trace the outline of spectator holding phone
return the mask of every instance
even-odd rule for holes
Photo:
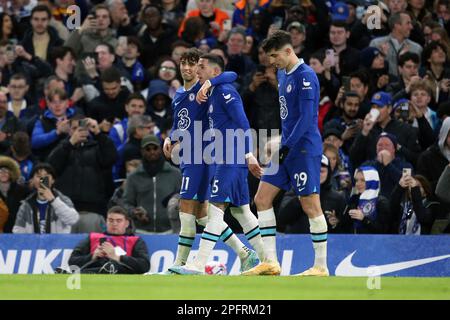
[[[441,210],[440,204],[433,197],[433,192],[430,183],[425,177],[420,175],[412,176],[410,170],[405,167],[401,178],[391,194],[390,205],[393,219],[391,229],[392,233],[412,235],[430,234],[432,225],[435,219],[439,214]]]
[[[107,229],[105,233],[90,233],[87,239],[82,240],[74,249],[68,261],[69,265],[77,266],[81,269],[81,273],[133,274],[142,274],[146,272],[150,269],[150,263],[147,245],[143,239],[133,233],[132,223],[126,211],[121,206],[114,206],[108,210],[106,224]]]
[[[57,178],[55,172],[51,165],[47,163],[40,163],[35,165],[32,171],[30,184],[34,190],[20,205],[12,232],[15,233],[34,233],[39,234],[58,233],[62,233],[66,234],[71,232],[71,226],[75,224],[79,219],[79,215],[73,206],[71,199],[53,187]]]
[[[63,193],[68,195],[72,199],[76,209],[79,211],[85,211],[94,212],[102,215],[106,215],[106,205],[114,189],[112,178],[112,167],[117,158],[117,152],[111,139],[105,134],[101,132],[97,121],[78,115],[69,120],[69,137],[61,142],[48,157],[48,161],[55,169],[58,179],[56,185]]]

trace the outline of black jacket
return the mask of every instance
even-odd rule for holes
[[[431,184],[432,190],[435,190],[438,181],[440,176],[449,162],[444,156],[441,151],[437,143],[430,147],[420,155],[416,168],[417,174],[423,175],[428,179]]]
[[[74,146],[69,142],[69,139],[63,140],[48,157],[48,162],[55,168],[58,178],[55,186],[65,194],[70,197],[78,211],[88,211],[103,214],[106,208],[107,199],[110,195],[108,190],[113,189],[112,184],[112,167],[117,158],[117,151],[112,141],[107,135],[100,133],[82,145]]]
[[[171,51],[171,46],[173,42],[177,39],[177,31],[169,25],[163,23],[163,28],[164,30],[160,36],[154,42],[146,29],[142,34],[139,35],[140,42],[144,44],[143,47],[143,51],[141,54],[141,60],[144,68],[148,68],[155,65],[159,58],[166,55],[170,57]]]
[[[8,208],[9,214],[8,219],[4,227],[4,233],[11,233],[15,223],[17,212],[21,204],[21,201],[27,197],[29,193],[29,189],[27,187],[19,185],[16,183],[11,183],[10,188],[8,191],[6,199],[0,192],[0,197],[4,200]]]
[[[360,133],[357,135],[350,149],[350,157],[353,167],[357,169],[364,161],[376,158],[376,146],[379,135],[383,132],[387,132],[396,136],[398,142],[401,146],[400,150],[399,150],[396,155],[414,165],[416,164],[421,150],[418,140],[418,130],[409,125],[393,119],[387,125],[383,130],[377,123],[372,129],[366,137]]]
[[[436,217],[438,216],[441,209],[439,202],[435,201],[429,201],[427,198],[424,202],[420,192],[420,187],[417,186],[411,189],[411,197],[413,210],[421,227],[421,234],[430,234],[432,225]],[[403,214],[403,207],[406,196],[407,190],[397,184],[391,195],[390,204],[390,208],[392,216],[392,222],[390,228],[393,234],[399,233],[400,224]]]
[[[63,46],[64,42],[59,36],[57,32],[53,27],[49,26],[48,29],[49,37],[50,37],[47,49],[47,61],[49,61],[49,59],[52,49],[56,47]],[[33,32],[31,28],[30,28],[25,34],[21,43],[24,48],[27,52],[33,56],[35,55],[35,52],[33,44]]]
[[[117,269],[119,274],[142,274],[148,272],[150,268],[150,264],[148,250],[146,243],[140,238],[137,240],[132,252],[132,256],[120,256],[120,263],[106,258],[103,258],[93,261],[90,251],[90,237],[81,241],[74,249],[68,261],[69,265],[74,265],[82,268],[81,272],[93,273],[97,273],[104,264],[110,261],[114,264]]]
[[[108,98],[104,93],[97,97],[88,103],[88,108],[87,112],[88,116],[94,119],[99,123],[105,119],[110,120],[113,118],[117,118],[122,119],[128,116],[127,115],[125,109],[125,104],[130,92],[125,88],[123,86],[117,97],[113,99]]]

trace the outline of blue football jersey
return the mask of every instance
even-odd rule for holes
[[[279,70],[277,74],[279,91],[280,115],[282,122],[282,137],[281,144],[288,147],[292,150],[313,156],[322,155],[322,141],[318,125],[318,113],[320,94],[320,87],[318,79],[313,69],[304,63],[302,58],[297,65],[287,74],[285,69]]]
[[[196,95],[202,85],[198,82],[188,90],[181,86],[177,91],[172,101],[173,116],[174,114],[173,124],[170,136],[172,142],[178,141],[182,142],[183,149],[180,154],[181,158],[180,166],[182,169],[185,165],[194,164],[200,164],[204,163],[203,154],[203,149],[212,143],[206,139],[203,142],[204,134],[210,128],[207,110],[206,103],[200,105],[196,100]],[[225,72],[209,81],[213,86],[223,83],[231,83],[237,79],[237,74],[233,72]],[[185,137],[189,137],[188,141],[183,141]],[[182,151],[187,149],[191,151],[188,153]]]
[[[242,99],[236,89],[231,84],[223,84],[214,87],[209,98],[207,107],[209,119],[210,128],[214,130],[214,142],[215,160],[217,164],[223,164],[233,166],[246,166],[245,155],[252,151],[252,139],[249,122],[244,111]]]

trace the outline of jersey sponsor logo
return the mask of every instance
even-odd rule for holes
[[[226,94],[222,93],[223,96],[225,100],[227,100],[231,98],[231,94],[224,95]]]
[[[292,90],[292,86],[293,85],[289,84],[286,89],[287,93],[290,93]]]
[[[284,96],[280,96],[279,98],[280,108],[280,116],[283,120],[287,118],[288,114],[287,104],[286,100]]]
[[[192,93],[189,95],[189,99],[191,102],[194,101],[195,97],[195,95],[196,94]]]
[[[367,276],[371,269],[376,271],[377,274],[369,274],[372,276],[381,276],[381,275],[399,271],[410,268],[426,264],[445,259],[450,258],[450,255],[444,255],[432,257],[421,259],[404,261],[393,263],[381,265],[376,265],[369,267],[359,267],[354,265],[352,261],[352,257],[356,254],[356,250],[341,261],[337,267],[335,273],[338,276]]]
[[[306,81],[305,77],[304,79],[303,77],[303,86],[302,90],[310,90],[312,89],[311,85],[311,82],[310,81]]]
[[[190,125],[191,121],[189,117],[189,113],[187,109],[188,108],[184,108],[180,110],[177,115],[179,118],[177,125],[178,125],[178,129],[182,130],[186,130]]]

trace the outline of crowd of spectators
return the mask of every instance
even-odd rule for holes
[[[450,0],[178,0],[13,0],[0,3],[0,232],[33,233],[104,232],[107,209],[119,205],[126,209],[134,227],[141,233],[176,233],[179,226],[177,206],[181,181],[180,170],[162,156],[161,145],[172,126],[172,98],[182,83],[179,70],[180,55],[192,46],[224,58],[227,71],[235,71],[238,75],[235,85],[241,95],[250,125],[255,130],[281,129],[276,72],[260,46],[262,40],[277,29],[290,32],[295,53],[313,68],[320,82],[319,126],[324,142],[321,177],[321,200],[331,233],[437,234],[449,232],[450,200]],[[274,204],[280,233],[309,233],[308,220],[294,194],[288,191],[278,196]],[[265,151],[269,153],[279,144],[279,137],[269,135]],[[74,13],[67,8],[77,4],[81,24],[73,29]],[[258,183],[250,176],[249,181],[252,199]],[[239,226],[226,214],[226,221],[239,233]]]

